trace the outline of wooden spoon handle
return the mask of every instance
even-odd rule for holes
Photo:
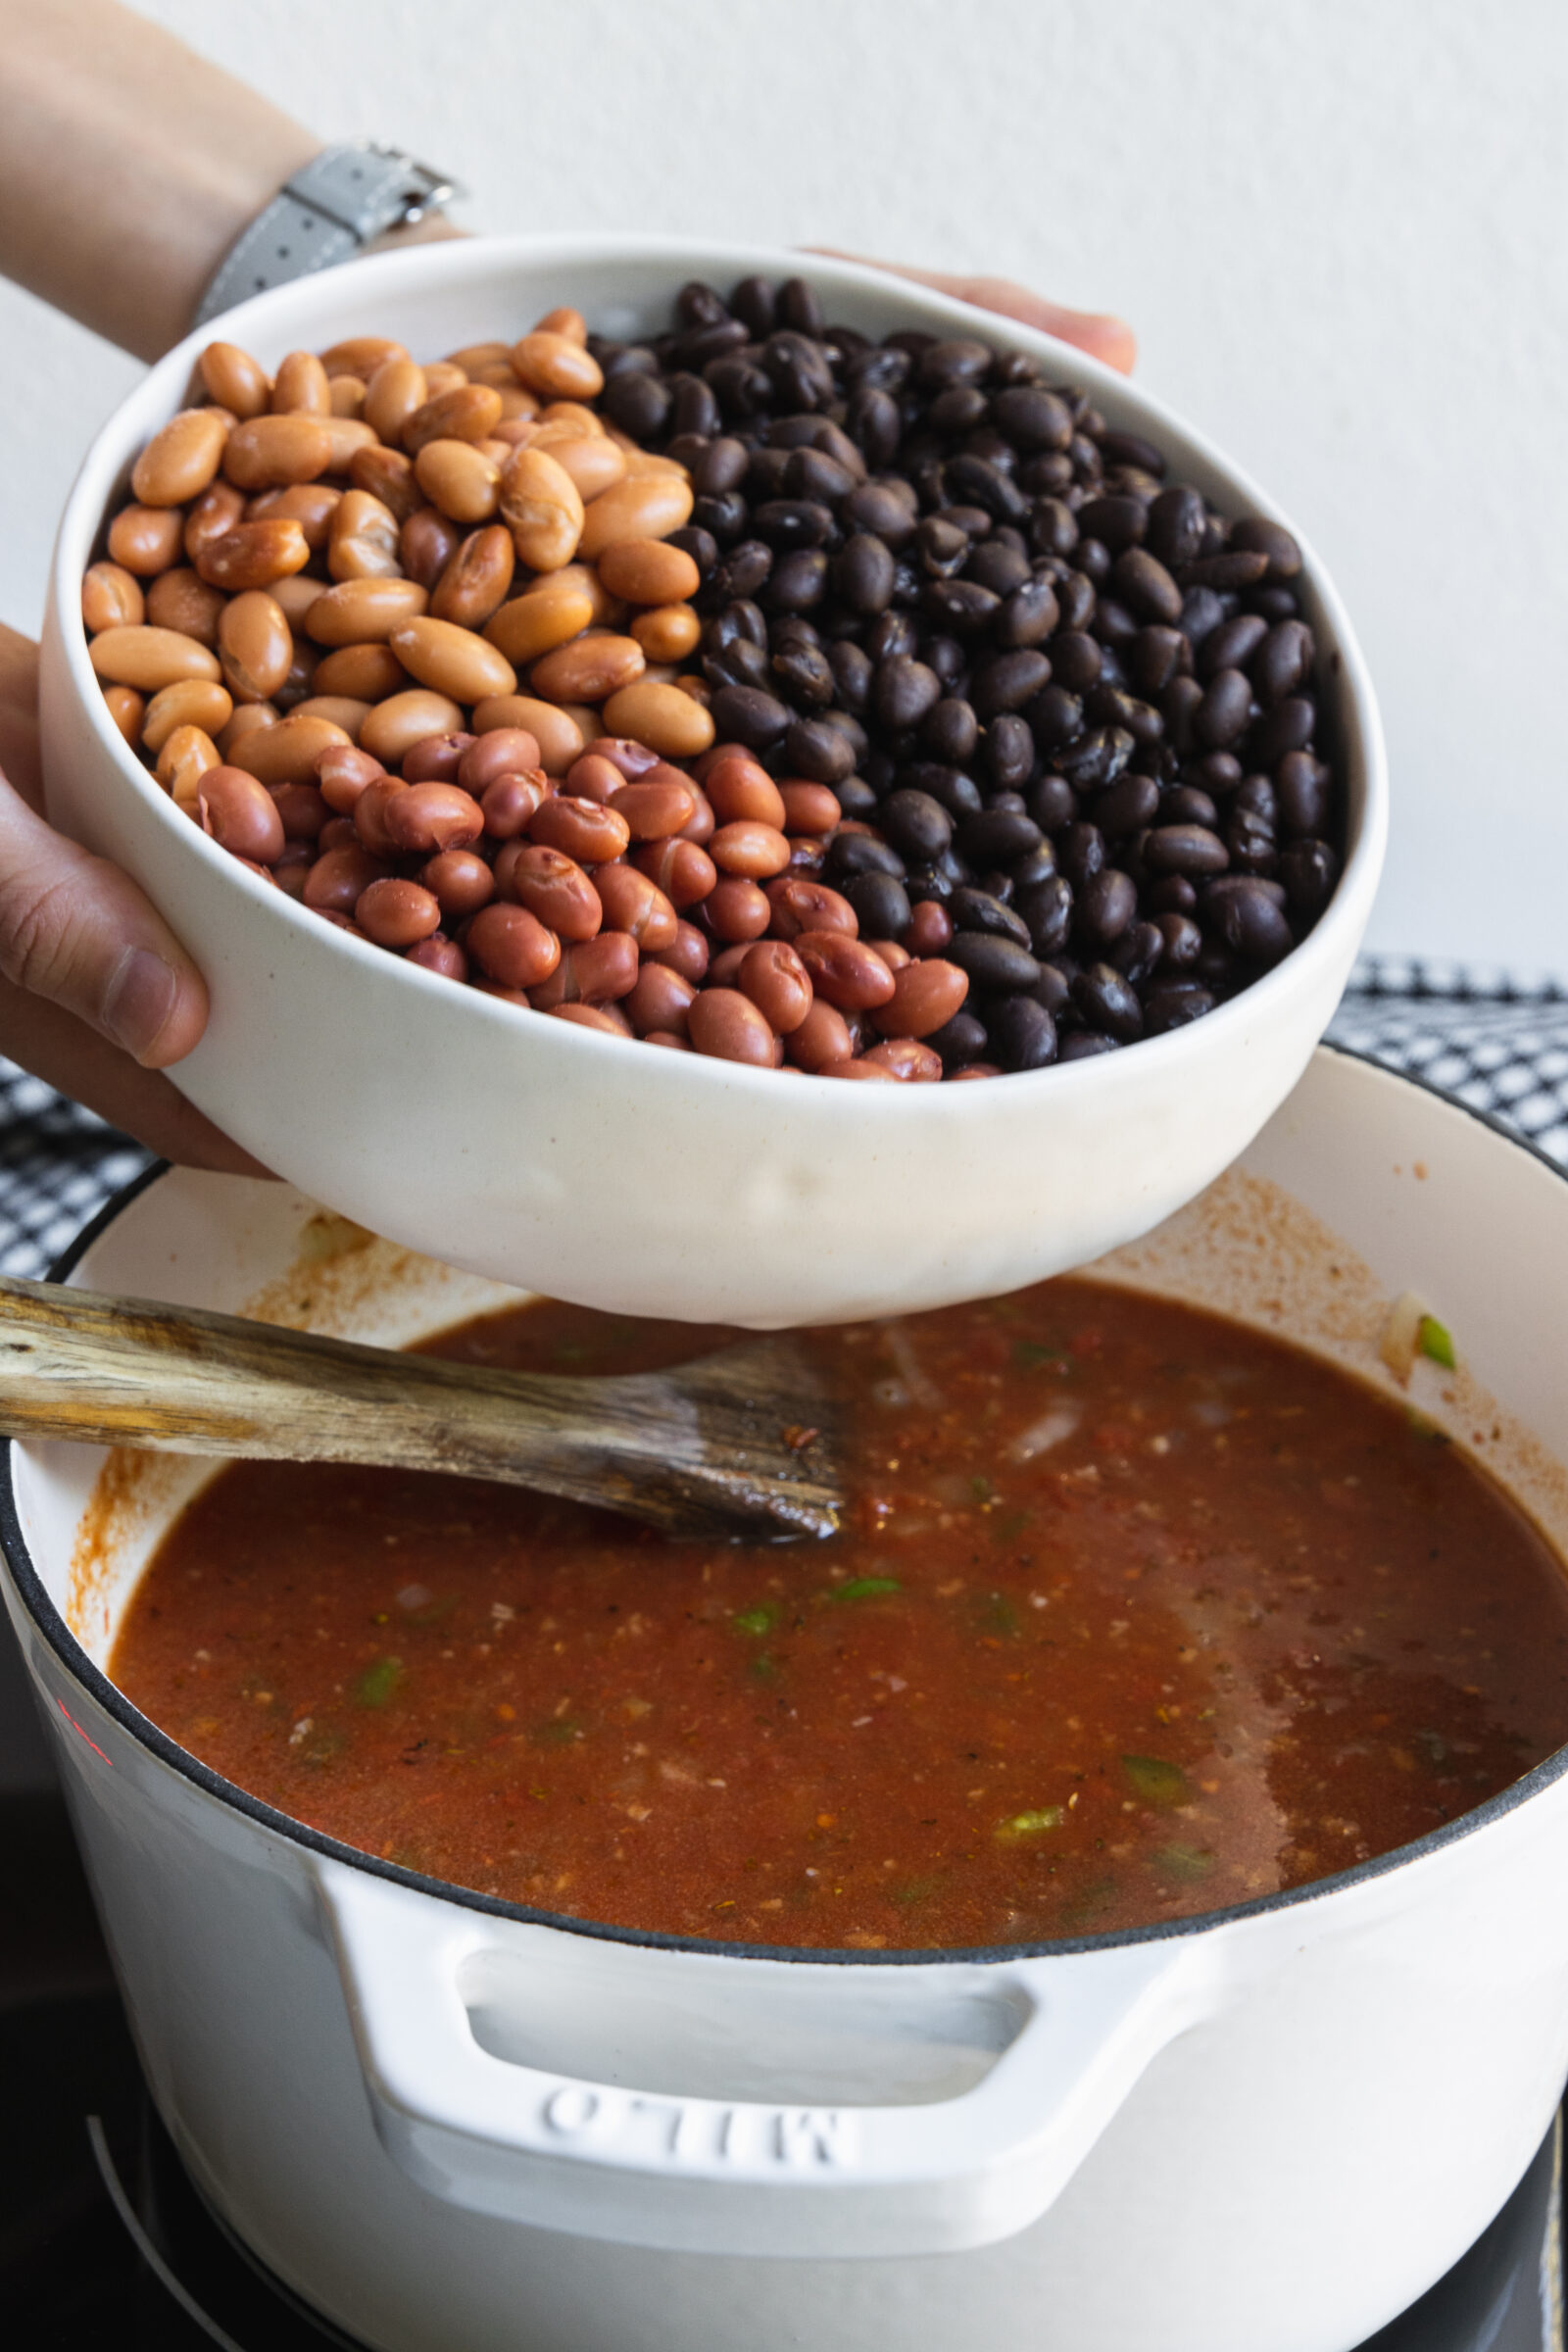
[[[646,1518],[679,1533],[824,1533],[836,1522],[837,1495],[825,1462],[801,1463],[738,1376],[734,1396],[709,1375],[683,1394],[679,1376],[562,1381],[385,1350],[208,1312],[0,1276],[0,1432],[223,1457],[332,1460],[465,1474],[528,1486]]]

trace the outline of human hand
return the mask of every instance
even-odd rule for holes
[[[0,1052],[163,1155],[185,1165],[255,1175],[267,1172],[182,1097],[162,1070],[190,1052],[207,1024],[208,1001],[205,983],[185,950],[129,876],[52,830],[43,817],[38,744],[37,647],[12,630],[0,628]]]
[[[1084,313],[1054,304],[1012,281],[999,277],[945,274],[879,261],[830,248],[808,248],[826,257],[851,261],[900,276],[1050,334],[1076,347],[1122,373],[1130,373],[1136,362],[1137,344],[1133,329],[1115,316]]]

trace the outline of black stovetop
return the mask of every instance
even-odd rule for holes
[[[9,2341],[34,2352],[317,2352],[351,2340],[305,2309],[218,2224],[193,2189],[146,2094],[60,1800],[51,1792],[0,1797],[0,2309]],[[1562,2169],[1559,2120],[1507,2207],[1442,2282],[1361,2352],[1563,2352],[1561,2301]]]

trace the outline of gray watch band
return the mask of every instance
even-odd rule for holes
[[[412,223],[466,191],[399,149],[366,140],[327,148],[297,172],[236,240],[204,293],[193,322],[199,326],[252,295],[353,258],[366,244],[395,225]]]

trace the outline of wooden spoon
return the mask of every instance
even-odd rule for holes
[[[327,1339],[220,1314],[0,1276],[0,1433],[228,1457],[332,1460],[453,1473],[529,1487],[633,1516],[678,1536],[769,1540],[832,1534],[843,1506],[832,1398],[803,1349],[787,1335],[739,1344],[668,1372],[626,1377],[559,1378],[486,1369]]]

